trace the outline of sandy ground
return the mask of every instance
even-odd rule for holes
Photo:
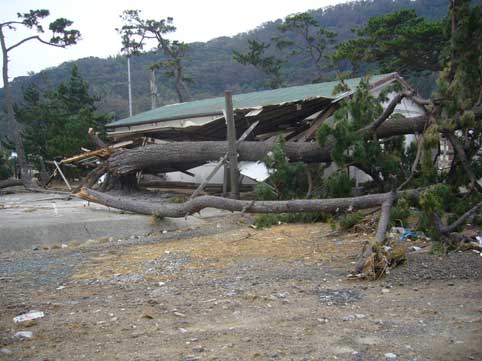
[[[3,252],[0,256],[0,360],[303,360],[448,360],[482,360],[482,257],[474,252],[454,253],[444,258],[423,252],[410,254],[408,263],[394,270],[384,279],[375,282],[347,280],[346,275],[353,266],[367,236],[351,234],[332,236],[326,224],[282,225],[263,230],[249,228],[247,217],[232,216],[213,219],[198,229],[106,242],[90,242],[65,248]],[[29,324],[14,324],[13,317],[31,310],[45,311],[45,317]],[[21,330],[33,331],[33,339],[21,340],[13,336]]]

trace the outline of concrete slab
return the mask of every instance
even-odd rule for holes
[[[163,219],[158,222],[152,222],[151,217],[141,215],[131,214],[75,198],[68,200],[64,197],[53,194],[27,193],[19,193],[0,196],[0,251],[24,249],[44,245],[57,245],[74,241],[83,241],[105,237],[114,237],[123,238],[146,235],[152,232],[165,230],[170,231],[195,227],[204,223],[206,218],[221,215],[222,211],[211,209],[203,210],[201,215],[179,219],[167,218]]]

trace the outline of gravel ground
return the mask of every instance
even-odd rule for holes
[[[254,230],[248,226],[249,218],[231,216],[214,219],[202,228],[118,241],[91,243],[60,249],[14,252],[0,255],[0,308],[0,359],[11,360],[328,360],[434,360],[482,360],[482,257],[472,252],[454,253],[442,258],[425,253],[411,253],[406,263],[378,282],[356,281],[346,279],[367,237],[350,234],[330,238],[330,226],[322,224],[283,225],[264,230]],[[26,325],[13,323],[13,317],[33,309],[45,312],[45,317]],[[33,339],[23,340],[13,337],[17,331],[32,331]]]

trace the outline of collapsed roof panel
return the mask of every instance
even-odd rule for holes
[[[349,96],[356,88],[362,78],[344,80],[351,91],[345,93],[341,96],[332,94],[339,81],[312,84],[234,95],[233,100],[237,132],[239,134],[249,127],[255,120],[260,122],[251,136],[252,138],[263,134],[298,129],[298,131],[308,128],[313,114],[318,113],[329,107],[332,103]],[[224,97],[219,97],[167,105],[120,120],[107,124],[109,137],[117,139],[130,138],[145,135],[159,139],[176,140],[222,140],[226,138],[225,122],[223,114],[225,103]],[[370,82],[374,88],[387,84],[397,79],[403,81],[396,72],[372,76]]]

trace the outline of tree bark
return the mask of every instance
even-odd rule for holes
[[[13,186],[23,185],[23,183],[21,180],[15,179],[8,179],[4,180],[0,180],[0,189],[3,188],[5,188]]]
[[[88,136],[92,144],[95,145],[96,149],[100,149],[108,147],[107,146],[107,145],[103,140],[99,138],[97,134],[93,128],[89,128],[88,132]]]
[[[213,196],[200,196],[184,203],[175,204],[167,203],[159,203],[140,201],[123,195],[119,196],[100,192],[84,187],[79,192],[74,195],[82,199],[131,212],[148,215],[154,215],[162,217],[182,217],[199,212],[201,210],[208,207],[232,211],[242,211],[250,213],[286,213],[309,212],[334,212],[338,210],[355,209],[364,209],[378,206],[385,203],[389,198],[395,199],[396,195],[393,192],[373,194],[356,197],[343,198],[321,199],[278,201],[247,201],[230,199]],[[412,193],[417,192],[412,190],[403,193]]]
[[[0,43],[3,57],[2,72],[4,86],[5,100],[5,105],[7,112],[8,127],[11,138],[14,144],[17,155],[17,159],[20,169],[20,174],[22,181],[26,188],[29,188],[33,186],[32,178],[30,170],[28,166],[20,127],[15,117],[14,107],[13,109],[14,102],[12,93],[9,82],[8,73],[8,51],[6,45],[2,27],[0,27]]]
[[[173,165],[186,169],[210,161],[220,159],[228,150],[227,142],[217,141],[208,141],[204,142],[177,142],[161,144],[156,144],[115,152],[108,160],[109,171],[116,175],[126,174],[141,170],[151,173],[157,173],[173,168]],[[308,163],[331,162],[331,151],[334,141],[329,141],[322,149],[317,143],[293,142],[286,142],[284,150],[290,161],[302,161]],[[423,131],[426,120],[425,116],[411,118],[390,120],[383,123],[376,131],[377,137],[382,138],[398,135],[417,133]],[[238,146],[239,161],[253,161],[262,160],[273,147],[273,142],[241,142]]]

